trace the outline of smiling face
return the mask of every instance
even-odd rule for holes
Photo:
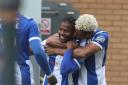
[[[59,40],[63,43],[64,43],[72,39],[74,34],[74,30],[75,31],[71,24],[67,22],[62,22],[58,33],[59,33]]]

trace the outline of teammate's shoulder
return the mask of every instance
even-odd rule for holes
[[[21,19],[26,21],[30,21],[34,19],[33,18],[25,15],[20,14],[18,15],[19,19]]]
[[[99,28],[95,30],[95,35],[100,34],[108,34],[108,32],[103,30]]]
[[[97,31],[94,35],[93,40],[94,38],[97,42],[101,42],[102,43],[109,39],[109,35],[107,31],[104,31],[100,29],[98,30]]]
[[[23,16],[24,19],[29,21],[32,20],[33,20],[33,18],[28,16]]]
[[[27,23],[29,25],[33,25],[31,24],[36,25],[37,24],[35,20],[32,18],[27,16],[21,15],[21,19],[20,19],[22,23]]]
[[[105,40],[109,38],[109,35],[107,31],[104,31],[100,29],[97,29],[97,31],[95,31],[95,33],[92,39],[100,40],[104,41],[102,40]]]

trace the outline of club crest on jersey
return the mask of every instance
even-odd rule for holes
[[[105,37],[101,35],[102,36],[98,36],[95,40],[100,43],[104,43],[105,41]]]

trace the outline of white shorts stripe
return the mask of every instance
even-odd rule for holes
[[[20,68],[17,62],[15,62],[15,81],[16,85],[22,85],[22,80],[21,75]]]
[[[34,85],[34,79],[33,68],[32,64],[30,60],[26,60],[26,63],[29,65],[30,69],[30,75],[31,81],[31,85]]]

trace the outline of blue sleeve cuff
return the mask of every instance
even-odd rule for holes
[[[71,49],[67,49],[68,52],[73,52],[73,49],[69,48]]]

